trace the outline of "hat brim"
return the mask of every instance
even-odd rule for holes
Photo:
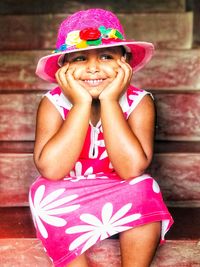
[[[98,46],[89,46],[85,48],[79,49],[73,49],[60,52],[45,56],[40,59],[37,65],[36,72],[37,75],[41,78],[47,81],[51,82],[56,83],[55,74],[60,67],[58,64],[58,59],[59,59],[61,55],[79,51],[84,51],[93,49],[97,49],[110,47],[121,46],[128,47],[133,56],[132,57],[129,63],[133,70],[135,72],[141,69],[144,65],[148,63],[153,55],[154,51],[154,47],[152,43],[147,42],[131,41],[126,41],[120,40],[119,42],[100,45]]]

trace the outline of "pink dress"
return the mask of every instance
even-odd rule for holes
[[[113,235],[134,227],[156,221],[162,221],[161,242],[163,242],[165,234],[171,227],[173,220],[166,207],[163,201],[159,186],[155,180],[147,173],[133,179],[123,180],[116,174],[109,160],[105,147],[100,120],[95,127],[90,123],[84,145],[83,149],[78,160],[68,176],[61,180],[53,181],[40,177],[33,183],[30,189],[29,200],[34,222],[36,228],[37,236],[42,242],[45,250],[56,267],[63,267],[96,243]],[[126,120],[133,110],[147,93],[146,91],[130,86],[126,93],[120,98],[120,104]],[[48,98],[58,110],[64,121],[72,105],[66,98],[61,91],[59,87],[45,94]]]

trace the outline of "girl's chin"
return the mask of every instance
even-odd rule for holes
[[[94,90],[96,89],[92,90],[89,92],[93,99],[98,99],[100,94],[101,94],[102,90],[101,91],[99,90]]]

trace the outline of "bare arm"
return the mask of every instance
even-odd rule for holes
[[[38,110],[37,118],[36,135],[34,154],[34,158],[36,166],[41,174],[48,179],[57,180],[62,178],[70,172],[79,156],[82,149],[89,124],[89,121],[91,109],[91,97],[83,91],[73,78],[72,75],[73,70],[69,71],[66,78],[66,71],[69,66],[64,66],[57,74],[57,79],[60,85],[73,102],[73,106],[69,112],[65,121],[63,121],[59,113],[49,100],[45,98],[42,100]]]
[[[38,112],[37,119],[36,136],[34,153],[34,157],[35,163],[39,171],[44,177],[57,180],[63,178],[73,167],[76,161],[79,156],[82,149],[88,127],[89,122],[90,110],[90,106],[89,104],[73,106],[68,114],[67,119],[63,121],[59,113],[46,97],[41,102]]]
[[[114,168],[121,178],[126,179],[137,176],[143,173],[151,161],[153,152],[153,145],[155,116],[154,105],[151,97],[145,96],[144,98],[132,113],[127,122],[124,117],[123,113],[119,104],[119,97],[128,86],[132,75],[132,71],[128,63],[122,59],[118,61],[119,67],[116,77],[110,85],[103,91],[99,97],[101,105],[101,117],[104,134],[105,143],[108,154]]]
[[[152,100],[149,96],[145,96],[144,98],[132,113],[129,118],[127,123],[125,119],[119,103],[115,101],[103,101],[101,105],[101,113],[105,142],[107,151],[110,159],[114,168],[121,178],[126,179],[140,175],[143,173],[150,163],[152,158],[153,150],[154,129],[155,117],[154,105]]]

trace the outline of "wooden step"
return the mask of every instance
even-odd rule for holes
[[[53,267],[51,262],[44,251],[40,242],[34,238],[32,239],[25,239],[0,239],[0,247],[1,267],[42,267]],[[151,267],[199,267],[200,257],[200,246],[198,240],[186,240],[182,241],[178,240],[170,240],[163,245],[159,247],[154,260]],[[120,257],[119,242],[118,240],[107,239],[95,245],[87,251],[87,255],[89,263],[89,267],[121,267]]]
[[[0,208],[0,252],[1,266],[6,267],[21,267],[25,266],[30,267],[41,266],[48,267],[52,266],[41,245],[40,241],[36,240],[35,236],[35,232],[32,221],[29,208],[20,208]],[[153,263],[151,267],[198,267],[200,262],[200,248],[199,244],[200,232],[200,208],[169,208],[170,211],[175,221],[175,223],[170,231],[167,235],[167,242],[159,248]],[[91,267],[120,267],[120,257],[119,242],[117,236],[113,239],[108,239],[101,242],[92,247],[87,253]]]
[[[157,140],[198,141],[200,140],[200,130],[199,126],[200,116],[200,92],[196,91],[196,92],[187,93],[181,92],[179,94],[175,93],[162,93],[155,92],[154,95],[157,112],[157,119],[156,138]],[[35,119],[38,105],[44,93],[38,92],[21,92],[17,93],[4,93],[0,94],[0,122],[1,126],[0,131],[0,141],[33,141],[35,136]]]
[[[180,153],[185,154],[192,153],[196,153],[194,154],[200,153],[200,142],[196,141],[188,141],[190,142],[184,141],[164,141],[156,140],[154,143],[154,153],[161,154],[171,153],[169,154]],[[11,141],[7,140],[9,141],[0,141],[0,153],[28,153],[33,153],[34,145],[34,141]]]
[[[153,58],[143,69],[133,75],[133,84],[139,87],[151,90],[176,90],[180,91],[185,90],[200,90],[200,49],[193,49],[191,50],[156,50],[155,56]],[[0,91],[27,90],[47,90],[53,87],[53,85],[38,78],[35,74],[36,65],[40,57],[51,53],[51,51],[2,51],[0,59]]]
[[[0,238],[34,238],[36,237],[35,233],[35,229],[33,223],[29,207],[0,207]],[[166,236],[166,240],[194,240],[194,239],[198,240],[200,237],[200,207],[192,208],[168,207],[169,210],[175,222],[174,224]],[[114,239],[118,238],[117,234]]]
[[[181,153],[176,152],[172,153],[156,153],[152,163],[148,171],[158,182],[161,188],[165,200],[167,201],[168,205],[185,206],[200,206],[200,189],[199,185],[200,169],[200,153]],[[34,165],[33,160],[32,153],[0,153],[0,206],[28,206],[28,191],[30,186],[39,174],[38,173]]]
[[[38,15],[40,13],[65,13],[67,12],[72,13],[77,11],[77,10],[97,7],[111,10],[115,12],[119,12],[119,11],[127,13],[134,12],[184,12],[186,7],[186,0],[170,0],[166,1],[158,0],[151,0],[135,1],[123,0],[119,1],[111,0],[101,0],[101,2],[96,2],[92,0],[87,0],[83,1],[79,0],[67,1],[68,0],[51,1],[51,3],[47,0],[43,0],[41,5],[41,0],[30,1],[32,0],[18,0],[17,3],[13,0],[1,0],[0,5],[0,14],[34,14]]]
[[[180,49],[191,49],[193,40],[192,38],[193,34],[193,12],[186,12],[184,13],[148,13],[136,14],[132,13],[128,14],[117,14],[124,27],[128,39],[134,39],[136,40],[153,42],[157,48]],[[49,14],[47,15],[8,15],[0,16],[0,24],[5,26],[0,29],[0,50],[20,50],[43,49],[50,49],[54,50],[57,36],[58,25],[67,17],[63,14]]]

